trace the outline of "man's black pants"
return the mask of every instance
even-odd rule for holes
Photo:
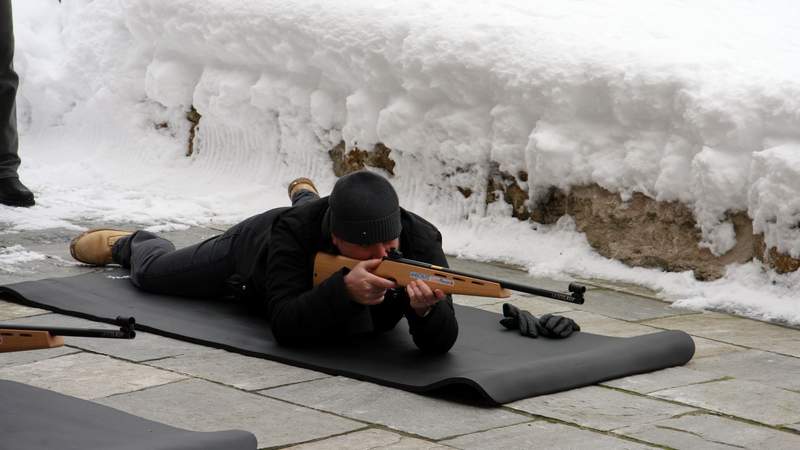
[[[246,237],[255,235],[250,228],[254,226],[264,226],[271,223],[275,216],[286,208],[276,208],[250,218],[232,227],[224,233],[177,251],[173,243],[150,232],[139,230],[130,236],[119,239],[115,244],[112,251],[114,262],[130,268],[131,281],[136,287],[149,292],[172,295],[201,298],[240,294],[237,290],[243,286],[242,274],[246,269],[237,266],[236,255],[241,253],[245,246],[251,246],[255,244],[247,241]],[[318,199],[319,196],[309,191],[301,190],[292,197],[293,206]]]
[[[17,178],[17,169],[20,163],[18,155],[18,140],[15,101],[18,84],[18,77],[13,68],[14,44],[11,4],[11,0],[0,0],[0,178]]]

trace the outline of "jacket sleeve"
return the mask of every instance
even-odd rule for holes
[[[366,306],[351,301],[346,291],[344,281],[345,269],[336,273],[314,288],[312,280],[313,266],[313,256],[298,240],[287,223],[278,219],[273,227],[266,268],[268,276],[266,281],[267,309],[274,337],[281,345],[292,345],[303,344],[323,338],[372,328],[371,321]]]
[[[419,317],[410,306],[410,301],[404,289],[400,289],[395,292],[389,292],[381,304],[371,306],[372,320],[376,332],[383,332],[393,329],[404,315],[408,320],[410,333],[413,340],[419,349],[429,353],[446,353],[454,344],[458,334],[458,327],[454,312],[450,295],[435,305],[425,317]]]
[[[409,323],[411,336],[418,348],[429,353],[445,353],[450,350],[455,343],[458,335],[458,326],[453,308],[451,296],[447,294],[447,297],[435,305],[425,317],[418,316],[410,307],[406,314]]]

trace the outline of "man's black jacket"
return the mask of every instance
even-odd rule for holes
[[[435,305],[423,319],[411,309],[405,289],[390,290],[381,304],[370,306],[361,305],[351,300],[345,288],[344,278],[348,269],[341,270],[317,286],[313,287],[313,265],[316,252],[338,253],[331,241],[329,227],[325,214],[328,209],[328,197],[297,206],[273,210],[249,219],[236,239],[236,271],[243,277],[250,292],[247,297],[266,301],[266,309],[274,336],[279,343],[287,345],[305,344],[360,333],[380,332],[392,329],[403,316],[407,317],[414,342],[423,351],[437,353],[447,352],[457,339],[458,327],[450,295]],[[402,231],[400,238],[400,250],[405,257],[447,267],[447,262],[441,247],[441,234],[432,224],[410,212],[401,209]]]

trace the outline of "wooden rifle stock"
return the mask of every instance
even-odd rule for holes
[[[583,304],[586,287],[572,283],[568,287],[569,292],[557,292],[481,276],[404,258],[395,249],[384,259],[373,272],[377,276],[391,280],[404,287],[413,280],[422,280],[432,288],[437,288],[448,294],[454,294],[504,298],[509,297],[512,290],[572,303]],[[319,252],[315,258],[313,283],[317,285],[344,267],[351,269],[361,261],[343,256]]]
[[[63,336],[70,336],[127,339],[133,339],[135,335],[135,318],[117,317],[115,321],[116,325],[120,326],[120,330],[108,329],[87,329],[40,326],[29,326],[14,324],[0,324],[0,353],[58,347],[64,345]]]

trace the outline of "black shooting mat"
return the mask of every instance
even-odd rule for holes
[[[41,449],[80,450],[100,449],[117,450],[203,450],[207,449],[230,450],[255,450],[257,445],[256,437],[249,432],[236,430],[211,432],[197,432],[180,429],[145,419],[99,404],[39,388],[0,379],[0,450]]]
[[[149,294],[134,288],[123,269],[112,269],[78,276],[26,282],[0,287],[0,297],[25,304],[89,319],[111,323],[116,316],[131,316],[136,318],[138,329],[166,336],[337,375],[341,375],[416,392],[426,392],[445,387],[468,387],[492,403],[501,404],[525,398],[593,384],[607,380],[684,364],[694,355],[694,343],[689,335],[680,331],[666,331],[637,337],[621,338],[578,332],[566,339],[527,338],[501,327],[498,314],[473,308],[455,305],[460,334],[454,347],[446,355],[426,355],[417,350],[408,333],[406,321],[402,320],[394,330],[379,335],[323,342],[312,348],[292,348],[280,346],[274,341],[267,321],[239,302],[229,299],[202,300]]]

